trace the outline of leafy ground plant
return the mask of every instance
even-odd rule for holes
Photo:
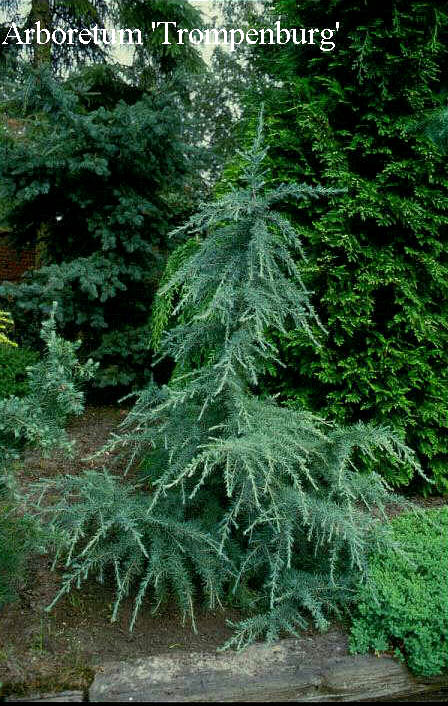
[[[412,452],[385,428],[357,424],[346,429],[327,424],[306,411],[289,409],[258,395],[258,374],[278,359],[268,331],[300,327],[311,337],[311,322],[316,320],[297,263],[302,255],[297,231],[276,207],[284,201],[327,196],[326,189],[288,184],[269,190],[264,165],[261,121],[253,147],[246,155],[241,187],[206,205],[179,230],[198,242],[161,288],[160,296],[174,291],[174,325],[165,332],[160,345],[161,355],[174,359],[176,366],[170,383],[160,388],[150,384],[140,395],[109,449],[121,448],[128,458],[128,468],[138,463],[143,477],[139,488],[126,485],[106,472],[90,471],[83,476],[61,478],[43,483],[60,501],[42,506],[62,541],[58,548],[66,554],[67,571],[59,596],[93,572],[102,580],[108,570],[118,586],[114,616],[122,599],[137,582],[134,619],[146,592],[156,610],[162,601],[176,598],[184,615],[192,616],[195,597],[205,595],[209,608],[227,600],[248,608],[248,617],[237,625],[227,646],[242,647],[263,636],[272,641],[284,630],[294,634],[311,619],[322,630],[328,625],[328,617],[349,601],[360,576],[366,576],[368,549],[389,543],[389,532],[372,511],[372,506],[382,509],[392,496],[379,474],[358,474],[352,464],[353,451],[372,456],[375,450],[391,452],[398,461],[416,464]]]
[[[395,656],[405,661],[416,674],[431,676],[448,671],[448,507],[419,514],[406,514],[392,520],[393,534],[406,552],[400,556],[391,551],[375,554],[372,560],[368,580],[359,590],[357,597],[357,610],[351,631],[350,648],[352,652],[382,651],[393,651]]]
[[[19,397],[24,396],[29,390],[28,383],[27,368],[32,365],[37,363],[40,354],[27,347],[12,346],[4,343],[0,343],[0,399],[12,395]]]
[[[18,396],[25,394],[27,389],[26,372],[27,366],[37,362],[38,354],[28,348],[19,348],[16,343],[9,338],[7,334],[8,329],[14,324],[8,313],[0,310],[0,399],[9,395],[14,394]]]
[[[15,347],[17,345],[12,341],[10,340],[6,334],[7,329],[12,325],[12,321],[8,313],[0,310],[0,344],[11,346]]]

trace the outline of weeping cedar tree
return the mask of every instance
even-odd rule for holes
[[[303,225],[303,241],[310,259],[305,279],[320,303],[320,316],[329,333],[324,346],[316,350],[299,330],[281,339],[280,359],[287,365],[268,383],[268,390],[278,392],[287,403],[305,405],[317,414],[348,424],[359,419],[390,424],[418,454],[425,471],[437,484],[424,486],[425,492],[448,491],[448,330],[448,173],[446,155],[427,136],[432,136],[443,149],[447,80],[448,14],[445,0],[396,0],[382,4],[357,0],[331,0],[328,4],[329,26],[339,20],[341,28],[334,52],[318,52],[317,47],[267,46],[256,49],[255,59],[276,86],[265,95],[270,140],[276,146],[270,165],[274,179],[324,183],[347,190],[330,200],[330,208],[323,208],[319,202],[291,204],[286,213]],[[322,19],[320,3],[310,0],[275,0],[272,15],[287,27],[318,27]],[[379,471],[395,486],[420,485],[422,480],[407,466],[396,467],[386,458]]]
[[[46,481],[44,485],[58,501],[40,511],[50,515],[57,535],[66,538],[59,549],[68,552],[67,571],[58,598],[95,571],[101,579],[109,566],[117,584],[115,612],[135,579],[139,581],[132,624],[147,590],[156,605],[174,594],[184,614],[193,617],[194,597],[201,590],[211,608],[225,598],[250,608],[251,614],[237,625],[227,646],[243,647],[262,635],[273,640],[283,629],[295,634],[310,614],[318,628],[326,628],[328,615],[349,600],[351,587],[367,573],[366,550],[389,540],[385,526],[372,512],[372,506],[381,508],[392,497],[379,474],[361,475],[350,464],[354,448],[367,455],[382,449],[417,468],[412,452],[384,428],[358,425],[343,429],[324,423],[307,412],[279,407],[273,399],[261,399],[256,395],[258,372],[276,360],[276,352],[266,333],[273,328],[284,332],[293,324],[310,334],[310,322],[315,318],[295,260],[301,250],[296,231],[275,208],[281,201],[326,196],[326,189],[290,184],[267,190],[263,168],[265,156],[260,125],[254,145],[247,155],[242,187],[201,208],[180,230],[196,242],[159,294],[177,291],[176,324],[162,337],[161,352],[177,361],[172,381],[161,388],[151,385],[143,391],[108,450],[121,448],[131,468],[138,460],[144,475],[141,487],[126,485],[104,471]]]

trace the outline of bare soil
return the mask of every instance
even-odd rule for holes
[[[183,626],[175,610],[154,616],[147,610],[142,609],[133,632],[128,632],[132,606],[132,599],[123,602],[117,621],[111,624],[111,610],[114,600],[113,586],[101,585],[92,580],[59,601],[49,614],[45,609],[57,593],[63,568],[51,572],[51,560],[46,556],[34,556],[29,563],[26,583],[20,587],[18,600],[0,609],[0,680],[3,684],[3,695],[59,691],[67,689],[85,690],[91,681],[96,667],[104,661],[125,659],[166,652],[171,649],[194,650],[212,652],[232,634],[225,620],[239,617],[236,613],[226,612],[196,616],[197,632],[193,632],[190,623]],[[70,438],[76,440],[76,452],[72,458],[58,452],[49,459],[42,459],[38,453],[28,453],[17,475],[22,488],[42,477],[80,473],[94,464],[85,458],[101,448],[112,430],[116,428],[127,411],[111,407],[90,407],[82,417],[73,421],[68,430]]]
[[[114,596],[113,587],[90,581],[58,602],[49,614],[45,609],[55,596],[63,569],[52,571],[49,556],[35,556],[30,560],[26,583],[20,587],[18,600],[0,609],[0,680],[3,684],[3,696],[87,689],[101,663],[164,653],[173,650],[213,652],[229,638],[231,631],[226,620],[236,620],[239,616],[235,610],[197,615],[197,633],[193,632],[189,623],[183,626],[175,609],[154,616],[142,607],[133,632],[129,632],[129,622],[132,609],[132,599],[124,601],[116,623],[110,621]],[[22,486],[41,478],[68,473],[78,474],[93,464],[85,458],[100,448],[125,415],[126,411],[111,407],[91,407],[69,426],[69,436],[76,440],[77,451],[73,459],[57,453],[44,461],[35,453],[28,454],[18,476]],[[347,655],[347,635],[343,625],[336,625],[322,636],[310,631],[303,635],[305,658],[326,660],[336,655]],[[448,503],[448,498],[429,498],[425,500],[415,498],[416,502],[428,508]]]

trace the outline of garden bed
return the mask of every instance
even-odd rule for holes
[[[29,562],[27,582],[20,588],[18,600],[0,609],[0,680],[3,684],[3,695],[53,691],[69,689],[85,690],[93,678],[95,668],[104,661],[125,659],[163,653],[173,649],[214,652],[231,634],[225,619],[238,617],[233,613],[197,616],[197,635],[191,629],[190,625],[182,626],[176,611],[155,616],[142,609],[132,634],[128,629],[133,600],[124,601],[117,622],[110,623],[111,609],[114,598],[113,590],[100,585],[93,580],[60,601],[49,614],[45,610],[57,592],[62,570],[51,571],[51,562],[47,556],[36,556]],[[50,459],[41,459],[39,453],[29,453],[17,475],[22,488],[42,477],[80,473],[92,464],[85,458],[100,448],[125,414],[125,410],[109,407],[89,407],[82,417],[74,420],[68,430],[70,438],[76,440],[76,455],[69,459],[62,453],[54,453]]]
[[[4,696],[71,690],[86,691],[101,664],[170,653],[212,653],[229,638],[231,632],[225,620],[239,618],[235,610],[197,616],[197,633],[193,632],[189,624],[182,625],[175,610],[154,616],[142,609],[133,632],[128,629],[133,600],[125,601],[115,623],[110,622],[114,594],[112,589],[92,581],[62,599],[49,614],[45,610],[56,593],[62,570],[51,572],[51,563],[47,556],[34,556],[29,565],[27,583],[20,588],[18,600],[0,610],[0,676]],[[90,407],[83,416],[70,425],[69,434],[77,443],[76,457],[69,459],[58,453],[43,461],[34,453],[28,454],[18,476],[21,486],[42,478],[66,473],[76,474],[89,467],[91,462],[83,460],[101,446],[126,412],[113,407]],[[328,633],[320,634],[310,631],[304,634],[300,644],[303,663],[325,663],[333,657],[348,658],[348,639],[343,625],[334,625]],[[417,503],[430,508],[448,503],[448,498],[416,499]]]

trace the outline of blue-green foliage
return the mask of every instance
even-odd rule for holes
[[[90,92],[95,93],[96,74],[93,70],[66,85],[54,80],[48,70],[22,71],[22,85],[8,84],[7,111],[16,117],[20,130],[5,130],[0,133],[0,214],[9,226],[18,245],[36,244],[39,267],[20,283],[4,283],[0,288],[0,295],[6,298],[22,343],[31,343],[36,338],[42,318],[47,315],[54,300],[58,302],[58,318],[64,335],[71,340],[82,339],[82,355],[101,361],[101,372],[96,381],[99,386],[132,383],[137,373],[144,375],[150,364],[150,354],[147,348],[149,311],[167,249],[167,233],[191,202],[186,187],[190,180],[187,168],[192,166],[191,149],[183,142],[180,110],[174,97],[167,91],[142,94],[118,78],[111,68],[108,86],[120,90],[127,101],[117,98],[110,107],[89,108]]]
[[[379,474],[358,474],[352,465],[354,451],[371,456],[377,451],[390,453],[396,460],[417,466],[412,453],[386,429],[358,424],[343,429],[327,424],[306,411],[280,407],[274,399],[260,399],[257,394],[258,371],[278,358],[266,331],[273,329],[284,332],[293,324],[311,335],[311,322],[317,322],[297,264],[301,249],[296,230],[276,207],[282,202],[327,196],[326,189],[286,184],[270,191],[266,186],[261,128],[247,156],[241,187],[202,207],[178,232],[198,240],[187,258],[182,258],[159,294],[174,292],[174,324],[163,336],[159,353],[175,360],[176,368],[170,383],[162,387],[150,385],[143,391],[108,449],[122,449],[130,466],[139,465],[143,476],[141,488],[126,488],[115,476],[96,472],[43,484],[58,501],[43,507],[64,539],[60,548],[69,554],[62,593],[94,571],[101,580],[109,568],[118,585],[115,612],[133,580],[137,583],[137,610],[146,591],[155,609],[172,592],[185,613],[192,615],[195,596],[206,596],[209,606],[226,598],[242,604],[244,596],[252,596],[248,619],[237,625],[229,645],[241,647],[262,636],[273,640],[284,630],[294,633],[311,619],[322,630],[328,625],[328,617],[348,601],[359,577],[367,573],[367,551],[388,542],[387,529],[372,515],[372,505],[381,511],[391,496]]]
[[[218,541],[205,530],[201,521],[191,519],[186,521],[182,506],[176,498],[151,512],[148,507],[148,496],[129,484],[124,486],[106,472],[90,471],[82,476],[72,476],[43,482],[38,488],[53,492],[62,498],[59,502],[41,510],[42,515],[50,514],[57,539],[57,556],[62,550],[66,554],[68,570],[64,578],[63,584],[53,603],[92,574],[103,583],[107,569],[112,570],[116,586],[116,599],[112,619],[116,618],[121,601],[136,586],[135,607],[131,622],[132,627],[148,587],[152,589],[153,606],[158,606],[174,596],[184,616],[189,616],[194,623],[193,599],[197,584],[202,586],[209,608],[214,610],[223,592],[223,584],[229,580],[229,566],[225,559],[219,556]],[[78,553],[82,543],[86,551],[82,554]]]
[[[38,363],[28,369],[28,394],[20,398],[13,395],[0,399],[0,475],[8,476],[13,462],[19,457],[19,452],[28,444],[47,452],[56,447],[70,449],[72,445],[67,436],[64,426],[69,416],[81,414],[84,408],[83,392],[79,389],[80,384],[93,377],[96,366],[90,359],[84,364],[79,363],[76,356],[76,351],[80,344],[66,341],[56,334],[55,311],[54,307],[48,320],[43,322],[41,333],[46,349]]]
[[[41,535],[39,526],[36,520],[30,516],[24,516],[18,512],[15,504],[7,501],[2,495],[6,493],[0,489],[0,608],[7,602],[14,600],[17,595],[17,590],[25,574],[26,560],[29,554],[38,548]]]
[[[429,676],[448,672],[448,507],[419,514],[407,514],[391,521],[394,537],[405,551],[402,555],[387,550],[373,556],[367,582],[359,589],[356,597],[357,608],[351,631],[350,647],[352,652],[382,651],[393,651],[394,655],[407,662],[410,668],[417,674]]]
[[[151,343],[155,351],[159,350],[163,334],[168,327],[174,310],[174,302],[177,292],[175,287],[172,287],[162,295],[159,293],[155,300],[152,312],[151,323]],[[190,238],[175,249],[168,259],[166,263],[163,276],[161,279],[159,289],[169,282],[173,276],[184,262],[192,255],[199,246],[199,241],[194,238]]]
[[[55,333],[54,309],[48,320],[43,323],[41,335],[46,347],[40,361],[29,368],[27,395],[20,398],[12,394],[0,399],[0,604],[13,599],[24,572],[27,556],[44,542],[44,533],[38,519],[25,512],[14,479],[14,466],[20,458],[20,452],[26,447],[37,448],[46,453],[55,448],[70,450],[72,445],[63,427],[70,415],[80,415],[83,410],[83,395],[78,386],[94,375],[95,365],[91,360],[81,366],[76,357],[77,345],[64,340]]]

